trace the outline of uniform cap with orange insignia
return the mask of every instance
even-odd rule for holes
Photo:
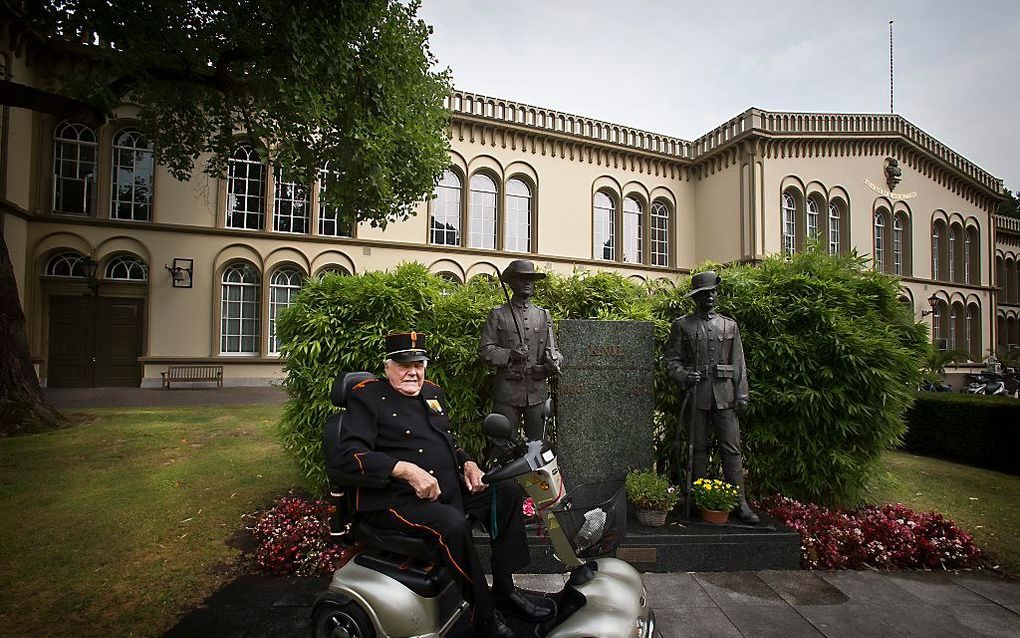
[[[391,359],[399,363],[406,363],[416,361],[428,361],[428,355],[426,349],[426,334],[419,332],[412,331],[408,332],[391,333],[385,337],[386,358]]]

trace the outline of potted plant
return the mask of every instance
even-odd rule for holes
[[[694,503],[698,506],[702,519],[708,522],[722,524],[727,522],[731,510],[736,506],[738,494],[738,487],[717,479],[702,478],[695,481],[692,486],[692,496]]]
[[[637,518],[640,523],[650,526],[661,526],[665,524],[666,515],[676,504],[680,495],[679,490],[670,484],[666,477],[658,475],[655,471],[633,470],[626,476],[625,483],[627,493],[630,501],[635,506]]]

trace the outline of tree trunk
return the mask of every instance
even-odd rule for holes
[[[0,437],[37,432],[59,427],[67,423],[67,419],[53,408],[44,398],[32,363],[27,337],[25,316],[21,306],[12,264],[6,244],[6,240],[0,237],[0,328]]]

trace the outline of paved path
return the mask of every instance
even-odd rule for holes
[[[180,388],[163,389],[143,388],[46,388],[43,393],[53,406],[59,409],[84,409],[98,407],[156,407],[181,406],[261,405],[282,403],[288,398],[284,390],[262,385],[261,387],[237,387],[184,389]]]
[[[764,571],[752,572],[648,573],[643,575],[662,638],[842,637],[855,638],[912,636],[961,638],[977,636],[1020,637],[1020,584],[985,572],[846,572]],[[295,579],[245,576],[213,595],[203,606],[184,617],[164,638],[199,636],[209,638],[306,637],[311,606],[316,594],[328,585],[328,578]],[[562,586],[563,577],[559,575],[518,575],[517,584],[536,591],[556,591]]]

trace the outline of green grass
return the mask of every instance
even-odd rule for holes
[[[301,485],[296,465],[284,454],[274,432],[282,411],[281,406],[249,406],[221,408],[99,409],[89,411],[97,418],[80,426],[42,434],[0,441],[0,636],[153,636],[164,632],[184,614],[236,574],[239,551],[227,544],[243,525],[242,515]]]
[[[935,510],[954,520],[965,530],[973,534],[978,545],[992,553],[993,563],[1014,576],[1020,575],[1020,477],[937,459],[899,452],[890,452],[883,457],[883,467],[889,474],[876,480],[870,490],[870,500],[875,503],[902,502],[917,511]]]

